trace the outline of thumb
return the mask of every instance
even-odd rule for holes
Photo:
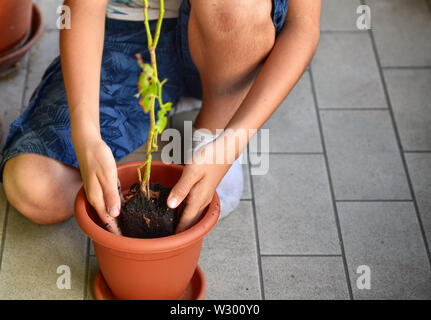
[[[106,208],[106,210],[111,217],[115,218],[119,216],[121,209],[121,200],[117,184],[117,178],[115,177],[116,178],[102,183],[101,182],[102,187],[104,200]]]
[[[167,204],[171,209],[175,209],[187,196],[192,188],[198,181],[200,177],[196,173],[191,171],[187,165],[183,171],[182,175],[176,184],[172,189],[167,200]]]

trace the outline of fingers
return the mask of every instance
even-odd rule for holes
[[[117,221],[114,218],[113,221],[109,222],[110,223],[105,224],[105,228],[109,231],[117,235],[122,235],[121,230],[119,229]]]
[[[209,191],[204,190],[211,190],[205,187],[205,182],[206,181],[202,180],[193,187],[188,196],[186,206],[181,216],[180,220],[176,229],[176,233],[181,232],[194,225],[201,215],[205,207],[211,202],[212,196]]]
[[[93,177],[88,181],[88,185],[84,186],[88,200],[98,214],[104,226],[111,232],[118,235],[121,235],[121,232],[119,228],[115,217],[112,217],[107,211],[105,203],[103,191],[99,181],[97,177]]]
[[[171,209],[175,209],[187,196],[194,185],[201,179],[201,175],[194,171],[192,167],[186,166],[179,180],[176,184],[172,189],[167,200],[167,204]]]
[[[115,170],[105,171],[103,175],[98,177],[102,189],[104,202],[105,206],[105,209],[110,216],[114,218],[118,217],[120,213],[121,207],[121,200],[120,195],[118,189],[117,174],[116,167]]]
[[[187,205],[184,210],[180,220],[177,226],[175,233],[179,233],[186,230],[187,229],[193,225],[201,215],[204,209],[200,209],[195,206],[193,206]]]
[[[88,200],[97,212],[106,229],[116,234],[121,234],[116,219],[120,213],[121,207],[121,200],[118,190],[117,181],[118,181],[116,164],[111,150],[107,144],[101,139],[97,139],[94,141],[90,139],[90,143],[84,143],[82,148],[77,148],[76,152],[86,195]]]

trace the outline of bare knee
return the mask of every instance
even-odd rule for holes
[[[224,38],[228,34],[248,34],[255,36],[263,31],[272,31],[267,26],[273,27],[271,16],[272,4],[272,0],[238,0],[234,1],[228,0],[191,0],[192,13],[199,22],[199,26],[203,32],[212,37],[216,38]]]
[[[23,154],[8,160],[4,168],[3,181],[5,192],[9,202],[21,213],[26,217],[37,224],[46,225],[50,225],[64,221],[71,217],[73,213],[73,195],[67,193],[72,192],[76,192],[79,187],[79,181],[72,175],[69,184],[71,188],[61,188],[61,181],[57,181],[61,176],[61,166],[65,166],[66,172],[71,173],[66,170],[74,170],[52,159],[38,155],[30,154]]]
[[[202,81],[206,83],[205,69],[212,77],[216,72],[225,74],[226,79],[218,79],[217,82],[225,82],[227,87],[244,87],[244,83],[248,83],[254,76],[258,66],[262,63],[271,51],[275,42],[275,28],[271,16],[272,0],[239,0],[235,1],[227,0],[211,0],[210,5],[207,0],[192,0],[192,8],[189,26],[189,45],[192,58],[202,76]]]

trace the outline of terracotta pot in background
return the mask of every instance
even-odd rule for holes
[[[41,13],[35,4],[32,5],[32,15],[30,20],[31,24],[31,29],[29,35],[25,36],[25,41],[18,41],[18,45],[12,45],[12,49],[4,51],[0,51],[0,76],[14,70],[14,66],[17,66],[18,63],[24,56],[35,44],[42,35],[43,31],[43,21]],[[4,22],[4,18],[6,10],[2,5],[7,2],[8,6],[16,1],[6,0],[0,0],[0,46],[7,47],[6,43],[11,43],[7,39],[11,39],[14,34],[13,32],[5,31],[8,29],[3,29],[7,23]],[[24,0],[16,0],[17,4]]]
[[[94,247],[99,266],[105,280],[115,298],[120,299],[181,299],[195,271],[199,257],[203,238],[215,225],[219,216],[219,200],[216,193],[209,206],[204,211],[200,219],[195,225],[181,233],[166,237],[151,239],[138,239],[115,235],[103,229],[96,213],[86,199],[84,190],[80,189],[75,202],[75,217],[78,224],[81,228],[94,242]],[[151,172],[151,183],[159,183],[172,188],[181,176],[183,166],[172,164],[168,165],[161,162],[153,162]],[[137,167],[142,162],[132,162],[119,165],[118,172],[124,194],[127,192],[132,184],[138,182]]]
[[[17,46],[24,41],[30,32],[32,17],[32,0],[0,0],[0,56]]]

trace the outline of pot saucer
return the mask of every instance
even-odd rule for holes
[[[203,272],[199,266],[197,266],[195,271],[189,284],[186,289],[185,293],[181,300],[203,300],[206,292],[206,282],[205,277]],[[97,300],[116,300],[108,286],[100,270],[99,270],[95,278],[94,285],[94,293]]]

